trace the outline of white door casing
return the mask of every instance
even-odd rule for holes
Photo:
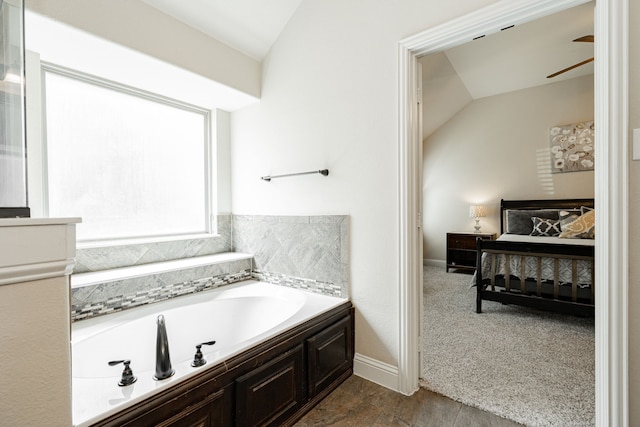
[[[596,300],[596,426],[628,426],[628,319],[626,303],[628,292],[628,150],[628,72],[628,0],[599,0],[595,6],[595,119],[596,123],[595,206],[597,211],[596,258]],[[421,238],[416,240],[421,204],[421,161],[415,161],[421,146],[419,107],[415,100],[417,91],[418,57],[440,51],[467,42],[477,35],[495,33],[505,26],[522,23],[588,2],[584,0],[503,0],[484,8],[400,41],[398,55],[399,79],[399,180],[399,248],[399,329],[398,392],[411,394],[418,389],[418,382],[421,372],[419,343],[422,299]]]

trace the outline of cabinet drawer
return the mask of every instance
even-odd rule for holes
[[[472,235],[449,234],[447,238],[447,245],[449,248],[462,249],[476,249],[477,246],[476,241],[476,236]]]

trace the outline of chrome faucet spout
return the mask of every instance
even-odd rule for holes
[[[157,328],[156,351],[156,369],[154,379],[157,380],[162,380],[170,377],[176,372],[172,367],[170,359],[169,346],[166,329],[164,315],[159,315],[157,319]]]

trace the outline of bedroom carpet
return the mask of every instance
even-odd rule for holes
[[[483,314],[475,313],[475,288],[470,287],[472,275],[453,272],[446,273],[444,268],[424,266],[424,349],[422,386],[465,404],[476,407],[529,426],[587,427],[595,425],[595,371],[594,318],[590,319],[551,313],[483,300]]]

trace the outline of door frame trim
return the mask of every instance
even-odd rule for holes
[[[595,5],[595,101],[594,119],[597,124],[595,152],[595,207],[598,212],[596,242],[596,282],[613,286],[596,286],[596,425],[628,426],[628,314],[626,304],[628,293],[628,91],[628,0],[598,0]],[[588,2],[584,0],[502,0],[486,7],[400,41],[398,47],[399,94],[398,107],[398,131],[399,187],[398,206],[399,320],[398,391],[410,395],[418,389],[421,372],[420,360],[420,306],[422,302],[422,260],[418,258],[423,240],[416,231],[421,228],[418,203],[422,184],[419,180],[422,159],[415,158],[420,141],[416,104],[417,90],[416,75],[418,57],[444,50],[470,40],[475,36],[498,31],[508,25],[522,23]]]

